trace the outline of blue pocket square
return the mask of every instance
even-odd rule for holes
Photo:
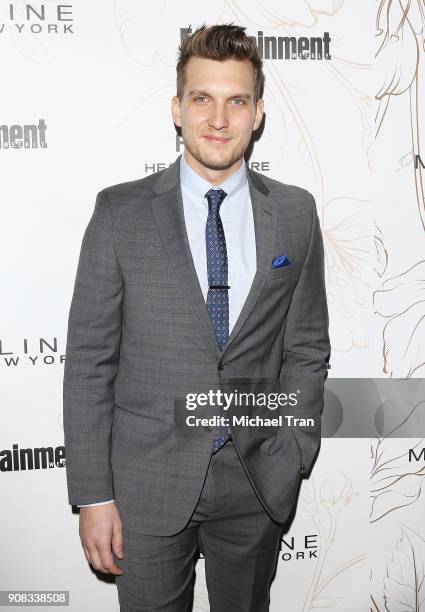
[[[291,261],[289,259],[286,255],[281,255],[277,257],[272,261],[272,269],[280,268],[283,267],[291,265]]]

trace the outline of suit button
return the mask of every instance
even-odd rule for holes
[[[301,466],[300,473],[303,473],[304,471],[304,466],[302,463]]]
[[[223,370],[225,366],[224,361],[222,360],[220,360],[218,364],[218,368],[219,370]]]

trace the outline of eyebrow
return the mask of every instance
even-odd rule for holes
[[[193,96],[193,95],[213,97],[212,95],[207,92],[200,90],[194,89],[189,91],[189,96]],[[235,98],[239,98],[248,100],[252,98],[252,96],[248,93],[237,93],[230,96],[229,95],[229,99]]]

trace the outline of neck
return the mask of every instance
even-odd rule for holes
[[[213,186],[217,186],[222,184],[239,170],[244,162],[243,156],[229,167],[221,170],[216,170],[206,167],[196,159],[185,149],[183,154],[186,162],[196,173],[207,181]]]

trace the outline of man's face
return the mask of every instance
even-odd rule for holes
[[[247,60],[226,60],[222,61],[193,57],[186,64],[186,75],[182,100],[175,96],[172,101],[172,113],[175,124],[181,128],[185,146],[185,157],[197,170],[221,171],[230,170],[234,167],[238,166],[250,142],[253,130],[257,129],[261,122],[263,114],[263,100],[254,103],[254,71],[251,63]]]

